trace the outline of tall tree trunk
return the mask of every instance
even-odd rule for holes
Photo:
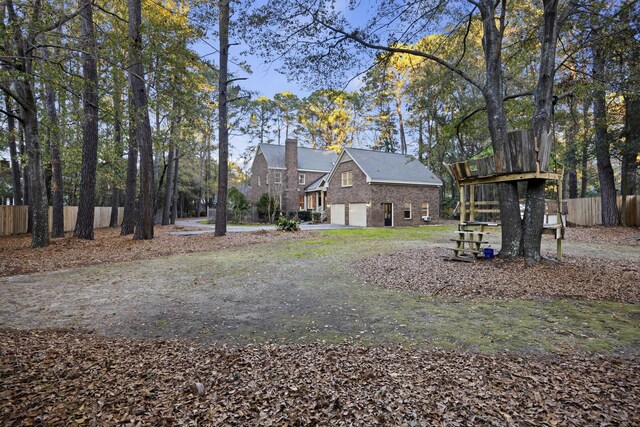
[[[227,214],[228,166],[228,135],[227,112],[227,74],[229,41],[228,37],[229,23],[229,0],[220,0],[219,5],[220,68],[219,71],[219,98],[218,102],[219,110],[219,143],[218,200],[216,212],[215,236],[225,236],[227,229]]]
[[[170,220],[171,224],[175,224],[177,216],[178,191],[179,173],[179,167],[180,151],[178,147],[176,147],[175,152],[175,160],[174,165],[175,163],[174,179],[173,188],[172,203],[171,216]]]
[[[496,171],[500,173],[505,170],[504,156],[507,137],[506,117],[503,102],[504,95],[502,63],[501,59],[502,35],[496,25],[495,1],[491,0],[481,0],[480,7],[483,25],[483,47],[485,60],[486,84],[483,93],[487,109],[488,122],[494,153]],[[500,215],[502,223],[502,241],[500,253],[501,258],[513,258],[518,256],[521,252],[522,230],[519,207],[517,186],[515,182],[506,182],[498,185],[500,204]]]
[[[111,202],[111,207],[110,220],[109,227],[113,228],[118,226],[118,216],[119,211],[120,199],[121,190],[118,188],[114,188],[113,190]]]
[[[625,139],[622,150],[621,185],[622,202],[621,211],[621,225],[627,226],[626,216],[627,204],[627,196],[636,194],[637,188],[637,181],[638,157],[640,153],[640,97],[634,94],[629,94],[624,96],[625,102],[625,128],[624,133]]]
[[[7,139],[9,148],[12,176],[12,196],[14,205],[23,205],[23,198],[21,182],[21,171],[20,164],[18,160],[18,153],[16,139],[16,135],[15,118],[10,114],[18,114],[13,109],[12,101],[8,95],[5,95],[5,104],[6,110],[10,115],[7,116]]]
[[[13,40],[15,45],[16,61],[13,65],[16,70],[22,74],[22,78],[13,82],[14,88],[14,93],[10,94],[19,105],[23,128],[23,136],[28,159],[25,178],[25,203],[29,201],[29,229],[32,234],[31,246],[35,248],[48,246],[49,242],[48,221],[48,204],[46,187],[44,178],[42,158],[42,149],[40,143],[38,129],[38,114],[36,101],[34,93],[33,72],[33,50],[29,49],[36,44],[36,34],[31,28],[25,35],[20,19],[14,9],[12,0],[6,0],[4,4],[6,8],[7,17],[13,31]],[[35,24],[41,20],[41,2],[35,2],[32,8],[31,22]]]
[[[640,96],[633,94],[629,94],[624,96],[625,102],[625,140],[623,145],[622,154],[621,185],[621,191],[622,195],[634,195],[637,191],[637,181],[638,157],[640,153]]]
[[[581,169],[580,197],[585,199],[588,182],[588,167],[590,142],[589,131],[590,124],[589,115],[589,111],[591,103],[591,99],[586,99],[583,106],[583,116],[582,120],[584,137],[582,143],[580,171]]]
[[[568,146],[566,161],[566,173],[568,176],[568,195],[570,199],[577,198],[578,194],[577,167],[577,149],[578,127],[578,121],[576,115],[575,100],[573,96],[570,96],[568,102],[570,122],[567,132],[566,142]]]
[[[83,107],[84,115],[80,196],[76,225],[74,231],[74,236],[92,241],[94,237],[94,220],[96,185],[97,152],[98,146],[98,76],[96,52],[96,42],[93,19],[92,0],[79,0],[79,4],[81,20],[81,44],[83,48],[83,72],[84,84]]]
[[[162,215],[162,225],[168,225],[171,221],[170,215],[171,213],[171,205],[172,201],[175,167],[174,163],[175,159],[175,153],[180,133],[181,119],[181,112],[177,100],[174,103],[174,110],[175,114],[171,124],[170,135],[170,141],[168,157],[168,167],[165,188]]]
[[[553,90],[555,71],[556,43],[558,36],[558,19],[557,12],[558,0],[543,0],[544,8],[541,52],[537,84],[534,91],[534,99],[535,109],[533,119],[533,129],[537,141],[542,141],[551,138],[551,126],[553,111]],[[527,194],[523,224],[523,249],[526,265],[532,265],[538,263],[541,258],[541,240],[543,229],[545,205],[545,180],[527,180]]]
[[[22,168],[22,178],[24,191],[23,194],[23,204],[29,206],[28,221],[28,233],[31,233],[32,229],[32,222],[30,202],[30,196],[29,189],[30,189],[28,165]],[[27,158],[28,160],[28,155],[25,143],[25,136],[24,127],[21,127],[19,132],[20,140],[20,152],[22,159]]]
[[[123,128],[122,124],[123,116],[123,108],[122,99],[124,88],[124,80],[120,69],[114,67],[114,93],[113,97],[114,113],[114,143],[119,156],[123,156],[124,152],[123,141]],[[118,216],[121,194],[120,179],[117,178],[113,184],[112,205],[110,221],[110,227],[118,227]]]
[[[616,205],[616,192],[613,171],[610,156],[610,141],[607,127],[606,106],[605,89],[604,85],[605,63],[606,60],[603,46],[597,43],[593,48],[593,74],[596,78],[601,80],[597,82],[593,94],[595,139],[596,155],[600,185],[602,213],[602,225],[607,226],[614,226],[618,224],[618,213]]]
[[[127,158],[127,172],[125,186],[125,196],[123,218],[121,226],[121,235],[126,235],[133,234],[137,220],[136,204],[138,149],[137,145],[135,115],[131,97],[129,99],[129,144]]]
[[[52,205],[52,220],[51,237],[57,238],[64,237],[64,211],[62,166],[60,149],[61,139],[61,135],[58,118],[56,93],[54,88],[50,82],[45,83],[45,98],[46,108],[51,127],[50,137],[49,139],[51,163],[51,183]],[[48,48],[42,48],[43,59],[48,60]]]
[[[24,126],[24,135],[25,147],[28,157],[27,169],[29,191],[25,194],[30,206],[32,241],[31,247],[36,248],[48,246],[49,242],[48,221],[48,201],[43,170],[42,153],[39,139],[37,109],[36,103],[30,81],[22,81],[17,84],[19,93],[25,105],[20,108]]]
[[[131,95],[133,100],[136,129],[136,138],[138,142],[140,161],[140,186],[138,219],[134,234],[134,239],[152,239],[154,231],[154,214],[153,209],[154,201],[153,186],[154,182],[153,171],[153,150],[151,138],[151,131],[147,105],[148,104],[144,77],[144,69],[142,61],[142,40],[140,30],[142,22],[141,0],[128,0],[129,14],[130,61],[129,70],[131,90]]]
[[[402,111],[402,104],[399,95],[395,97],[396,110],[398,117],[399,128],[400,140],[401,150],[401,154],[407,154],[408,149],[407,148],[406,136],[405,133],[403,116]]]

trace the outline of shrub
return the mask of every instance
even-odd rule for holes
[[[311,217],[311,212],[307,211],[300,211],[297,213],[299,221],[310,221],[312,216]]]
[[[279,215],[279,197],[271,196],[267,193],[263,193],[260,197],[256,205],[258,212],[259,218],[267,222],[273,222]]]
[[[313,212],[312,215],[313,223],[318,224],[321,222],[321,218],[322,214],[321,212]]]
[[[281,215],[278,220],[277,219],[276,225],[279,230],[288,231],[298,231],[299,229],[300,222],[298,220],[294,219],[288,219]]]
[[[235,187],[232,187],[229,191],[227,198],[228,207],[232,212],[236,222],[241,222],[251,206],[245,195],[241,192]]]

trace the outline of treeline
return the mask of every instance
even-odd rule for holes
[[[13,203],[30,205],[30,227],[34,247],[48,245],[48,205],[53,205],[53,237],[62,236],[62,205],[79,205],[75,236],[93,239],[93,206],[113,206],[112,226],[116,226],[118,205],[126,208],[121,234],[135,234],[136,238],[152,238],[153,216],[158,216],[163,224],[173,223],[181,210],[196,215],[212,198],[216,184],[215,139],[218,71],[213,63],[198,56],[190,46],[204,36],[203,24],[196,25],[186,1],[153,2],[149,1],[110,2],[82,0],[76,4],[62,1],[2,0],[0,11],[2,46],[0,84],[3,93],[0,147],[11,158],[0,178],[0,197]],[[241,179],[239,167],[231,167],[231,179]]]

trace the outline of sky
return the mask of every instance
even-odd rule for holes
[[[238,83],[243,89],[255,93],[255,97],[264,96],[271,98],[278,92],[291,92],[302,98],[307,96],[314,90],[294,80],[290,81],[287,76],[277,71],[282,66],[282,62],[266,63],[263,58],[253,55],[245,55],[240,53],[246,50],[246,46],[241,44],[237,46],[231,46],[229,70],[235,77],[246,78]],[[352,24],[360,25],[365,23],[376,4],[375,0],[362,0],[358,3],[358,7],[354,12],[348,9],[349,0],[336,0],[336,9],[342,12]],[[209,37],[191,46],[201,57],[205,57],[218,64],[218,39],[213,37]],[[233,161],[239,162],[240,155],[244,153],[247,147],[255,143],[241,136],[233,135],[230,139],[230,156]],[[361,79],[356,77],[354,72],[354,79],[345,90],[351,91],[357,90],[360,85]],[[250,67],[253,72],[249,73],[233,63],[234,58],[237,61],[245,61]],[[232,44],[240,40],[230,40]]]
[[[281,62],[266,63],[264,59],[255,55],[245,55],[240,53],[246,50],[246,46],[241,44],[237,46],[231,46],[230,53],[229,72],[238,77],[247,79],[238,82],[241,88],[256,94],[252,97],[265,96],[270,99],[278,92],[291,92],[301,98],[310,95],[313,89],[294,80],[289,81],[286,75],[277,71],[282,66]],[[357,11],[348,11],[348,0],[338,0],[336,4],[338,9],[348,17],[352,23],[362,24],[366,21],[369,11],[375,6],[375,2],[364,0],[360,2],[360,6]],[[201,57],[208,59],[218,64],[218,39],[213,37],[209,37],[194,44],[190,47]],[[257,143],[242,136],[230,135],[230,156],[233,161],[240,163],[240,157],[248,147]],[[360,78],[355,78],[345,90],[351,91],[356,90],[360,87]],[[246,62],[250,67],[252,72],[248,73],[239,66],[235,64],[233,60]],[[240,40],[230,40],[231,43],[236,43]],[[354,78],[357,74],[357,70],[353,70]]]

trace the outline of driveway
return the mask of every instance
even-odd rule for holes
[[[204,228],[202,230],[198,230],[174,232],[168,234],[183,235],[191,235],[209,233],[214,232],[215,224],[203,224],[198,221],[204,220],[201,218],[187,218],[187,219],[176,220],[176,225],[183,226]],[[262,230],[275,230],[276,226],[271,224],[253,225],[237,225],[227,224],[227,232],[231,233],[238,232],[250,232]],[[323,223],[323,224],[302,223],[300,226],[301,230],[309,231],[310,230],[331,230],[338,229],[361,228],[361,227]]]

